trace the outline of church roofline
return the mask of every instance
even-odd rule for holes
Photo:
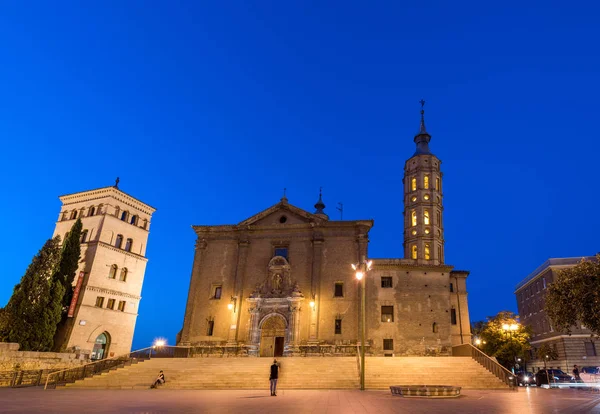
[[[61,195],[57,198],[65,205],[78,202],[82,200],[71,200],[71,198],[87,195],[94,192],[109,192],[113,190],[118,194],[129,198],[149,209],[154,213],[157,209],[148,204],[143,202],[142,201],[119,189],[114,186],[109,186],[88,190],[72,193]]]
[[[412,259],[396,258],[368,258],[373,261],[373,269],[385,269],[396,268],[400,269],[423,270],[429,270],[445,272],[451,272],[454,267],[450,265],[442,264],[443,265],[421,264],[416,264]]]
[[[236,224],[224,225],[191,225],[192,228],[198,235],[208,233],[220,233],[244,231],[280,230],[302,230],[315,228],[314,222],[307,222],[309,223],[293,224],[289,224],[284,226],[278,225],[268,225],[256,226],[251,224],[247,225]],[[321,219],[321,223],[319,223],[318,227],[327,229],[328,228],[353,228],[359,226],[365,226],[371,229],[374,224],[374,220],[335,221],[327,221]]]

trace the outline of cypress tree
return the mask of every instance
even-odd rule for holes
[[[63,244],[60,262],[58,269],[54,277],[56,281],[60,282],[64,288],[64,293],[62,301],[62,316],[63,322],[66,318],[73,295],[74,290],[73,285],[79,264],[81,249],[81,244],[80,242],[82,230],[82,221],[78,218],[67,235]]]
[[[5,324],[0,333],[0,337],[4,341],[20,343],[20,350],[29,351],[50,351],[53,345],[53,339],[61,313],[61,306],[56,307],[56,303],[62,304],[63,287],[56,284],[54,278],[61,257],[60,236],[57,236],[53,239],[49,239],[33,259],[21,281],[15,287],[12,296],[3,311]]]

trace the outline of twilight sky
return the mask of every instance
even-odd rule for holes
[[[369,250],[371,257],[402,257],[402,176],[404,161],[412,155],[419,122],[419,99],[426,99],[426,125],[433,138],[429,148],[443,161],[446,263],[471,271],[468,281],[471,321],[515,308],[514,286],[549,257],[592,255],[599,251],[598,176],[599,133],[597,128],[600,62],[598,42],[599,6],[593,2],[378,2],[325,2],[311,1],[209,2],[183,1],[23,2],[4,2],[0,16],[0,165],[3,198],[0,208],[1,307],[6,303],[30,261],[52,232],[60,209],[59,195],[110,185],[120,176],[120,189],[159,209],[154,215],[147,252],[149,259],[133,348],[147,347],[155,337],[165,336],[172,345],[182,324],[194,250],[193,224],[235,224],[278,202],[286,186],[290,203],[312,212],[321,185],[328,215],[339,219],[336,203],[344,203],[344,219],[375,219]]]

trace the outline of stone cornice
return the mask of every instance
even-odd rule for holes
[[[106,187],[75,193],[58,196],[64,206],[76,203],[109,197],[111,197],[131,207],[136,208],[149,215],[152,215],[156,210],[155,208],[147,204],[112,186],[110,187]]]
[[[318,223],[312,222],[297,224],[279,224],[259,226],[251,225],[207,225],[209,226],[193,225],[192,228],[199,237],[205,237],[209,234],[237,233],[244,232],[252,233],[273,231],[282,232],[298,231],[298,232],[316,229],[330,230],[337,229],[350,229],[363,227],[368,231],[374,225],[374,220],[358,220],[354,221],[323,221]]]
[[[104,242],[98,241],[96,242],[89,242],[89,244],[93,244],[97,242],[98,246],[102,247],[127,255],[136,259],[142,260],[146,262],[149,260],[145,257],[131,252],[128,252],[122,249],[116,248],[116,247]]]
[[[142,296],[136,295],[135,295],[111,289],[93,286],[87,285],[85,288],[86,292],[87,290],[91,291],[105,294],[110,295],[132,299],[140,300]]]
[[[454,266],[448,265],[435,265],[413,264],[411,259],[387,258],[373,259],[369,258],[373,261],[373,270],[425,270],[441,272],[451,272]]]

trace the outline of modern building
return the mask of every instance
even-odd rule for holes
[[[253,356],[290,356],[312,352],[343,355],[355,353],[359,335],[359,285],[350,265],[368,257],[369,232],[374,220],[333,220],[326,214],[321,195],[312,213],[290,204],[285,194],[278,203],[237,224],[225,225],[192,226],[197,235],[196,248],[183,327],[177,338],[178,344],[201,347],[235,349]],[[429,149],[430,135],[426,130],[422,109],[420,130],[414,138],[416,152],[405,163],[403,183],[404,203],[403,219],[405,226],[403,241],[404,258],[373,259],[372,269],[366,276],[367,343],[371,355],[449,355],[453,345],[471,342],[466,285],[467,271],[455,271],[444,259],[443,182],[441,162]]]
[[[152,214],[156,209],[119,190],[118,179],[114,186],[107,187],[60,196],[62,205],[54,233],[64,239],[78,217],[83,225],[81,240],[81,261],[75,281],[74,297],[69,312],[69,319],[65,330],[60,332],[57,339],[68,349],[89,350],[92,359],[100,359],[130,352],[147,261],[146,250]]]
[[[562,369],[569,373],[575,363],[581,366],[600,366],[600,358],[597,353],[597,341],[592,338],[591,331],[581,324],[573,327],[570,335],[563,332],[556,332],[544,310],[545,298],[547,287],[560,275],[560,271],[573,267],[583,260],[595,260],[595,257],[574,257],[572,258],[550,258],[535,270],[517,285],[515,292],[521,324],[532,326],[533,333],[530,342],[532,348],[530,361],[527,365],[532,369],[537,370],[544,367],[544,360],[536,358],[536,350],[543,344],[549,344],[557,353],[558,359],[545,361],[548,367]]]

